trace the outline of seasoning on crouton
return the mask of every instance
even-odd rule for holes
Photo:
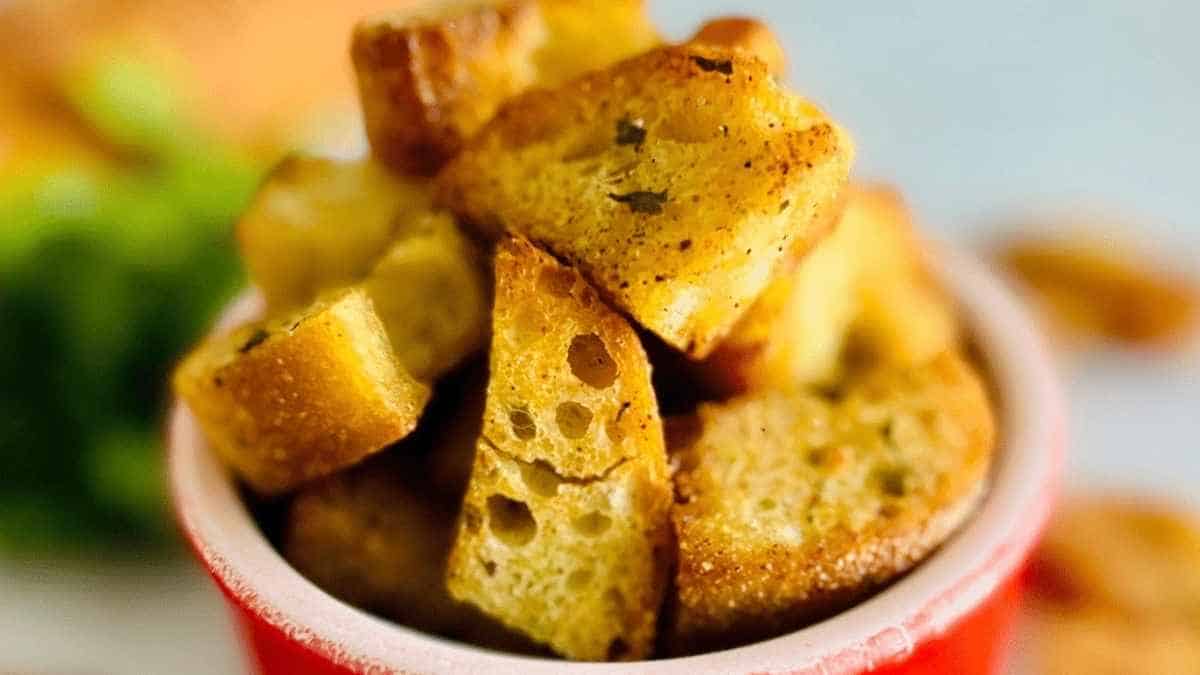
[[[579,269],[615,305],[676,348],[698,359],[710,353],[768,284],[779,262],[809,249],[828,232],[823,217],[832,209],[847,176],[853,152],[849,137],[813,105],[777,87],[763,62],[743,52],[692,45],[662,48],[575,79],[556,89],[534,89],[508,102],[437,178],[439,202],[484,232],[496,235],[507,230],[524,235]]]
[[[580,275],[522,239],[502,240],[496,258],[496,291],[485,420],[448,570],[450,593],[569,658],[578,660],[635,659],[649,655],[667,574],[668,510],[671,494],[661,426],[644,351],[629,324],[606,305]]]
[[[728,16],[706,21],[688,41],[692,43],[743,50],[755,56],[765,63],[772,74],[778,77],[786,75],[787,69],[787,57],[781,42],[771,29],[763,22],[752,18],[736,16]]]

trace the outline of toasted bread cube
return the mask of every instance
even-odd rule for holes
[[[403,446],[305,487],[294,497],[287,514],[282,547],[283,555],[302,574],[329,593],[346,602],[416,628],[437,633],[448,633],[463,622],[470,608],[451,599],[444,585],[444,565],[453,535],[454,512],[418,492],[412,470],[389,455],[410,450]]]
[[[486,613],[568,658],[582,660],[645,658],[653,644],[656,620],[666,581],[668,532],[667,511],[671,497],[662,431],[644,351],[630,325],[606,305],[580,275],[521,239],[501,241],[496,258],[496,293],[485,420],[448,569],[448,583],[452,596],[476,605]]]
[[[712,390],[728,395],[769,387],[786,388],[806,384],[828,384],[840,376],[846,349],[852,338],[879,360],[898,367],[917,366],[956,346],[959,333],[953,305],[932,279],[925,258],[925,245],[917,239],[914,223],[897,195],[889,188],[854,186],[846,190],[846,201],[834,232],[789,272],[777,276],[717,350],[697,370]]]
[[[461,148],[462,144],[491,117],[503,101],[531,86],[553,84],[651,48],[659,41],[639,0],[504,0],[487,2],[459,3],[435,7],[427,3],[415,10],[396,12],[363,22],[355,29],[352,52],[369,139],[374,153],[399,171],[429,176]]]
[[[325,591],[343,601],[414,628],[509,651],[534,652],[536,647],[471,607],[451,598],[445,586],[445,566],[454,531],[456,511],[422,490],[420,467],[407,456],[414,451],[407,440],[403,446],[303,488],[295,497],[287,510],[282,542],[283,556],[302,574]]]
[[[778,262],[810,247],[826,233],[821,216],[831,209],[848,173],[852,152],[848,137],[812,105],[776,86],[762,62],[743,53],[698,46],[662,48],[575,79],[559,88],[532,90],[509,102],[437,177],[439,201],[487,234],[510,231],[530,238],[581,270],[613,303],[668,343],[696,358],[706,356],[766,287]]]
[[[537,74],[531,59],[535,49],[543,42],[545,29],[535,0],[508,0],[504,1],[436,6],[426,3],[416,10],[392,13],[360,23],[353,34],[352,53],[369,140],[374,153],[391,166],[406,173],[430,175],[461,146],[462,142],[492,116],[498,103],[533,83]]]
[[[998,253],[999,262],[1027,288],[1050,322],[1050,326],[1069,344],[1098,339],[1113,340],[1134,347],[1164,348],[1185,345],[1200,327],[1200,280],[1177,273],[1134,245],[1092,232],[1078,231],[1052,237],[1015,239],[1006,243]]]
[[[430,388],[412,377],[396,359],[384,329],[368,297],[362,290],[350,290],[317,303],[300,313],[275,320],[246,325],[227,334],[210,337],[185,358],[174,375],[174,389],[195,416],[215,452],[254,490],[265,495],[279,494],[356,462],[411,433],[430,395]]]
[[[965,520],[982,494],[993,449],[993,418],[980,377],[959,355],[949,351],[926,365],[910,370],[876,366],[844,382],[844,398],[837,399],[802,389],[764,391],[723,404],[702,404],[690,434],[673,435],[679,467],[673,518],[678,541],[677,606],[672,636],[675,649],[685,651],[741,644],[790,631],[844,608],[912,567]]]
[[[766,64],[771,73],[779,77],[786,75],[787,69],[787,56],[782,44],[772,30],[763,22],[752,18],[736,16],[727,16],[705,22],[691,38],[688,42],[743,50],[757,57]]]
[[[398,359],[418,379],[431,380],[447,372],[483,346],[488,320],[487,285],[481,253],[475,243],[462,234],[448,212],[428,212],[412,215],[403,235],[397,239],[378,262],[362,285],[369,294],[387,330]]]
[[[427,182],[399,178],[374,161],[343,161],[295,154],[285,159],[269,173],[236,228],[239,249],[253,282],[261,289],[273,313],[302,307],[313,301],[321,291],[360,281],[406,225],[407,214],[428,212],[430,201]]]
[[[1059,509],[1034,559],[1029,612],[1033,652],[1041,672],[1056,675],[1115,672],[1126,673],[1192,673],[1200,660],[1200,517],[1136,497],[1074,497]]]
[[[586,72],[607,66],[645,52],[662,44],[662,38],[648,16],[644,0],[540,0],[539,4],[546,28],[546,41],[534,55],[538,86],[557,86]]]

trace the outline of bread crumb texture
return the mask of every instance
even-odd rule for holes
[[[807,390],[759,392],[721,404],[703,404],[694,419],[672,420],[673,459],[678,465],[673,521],[678,539],[677,604],[671,636],[674,650],[704,651],[778,635],[840,610],[912,567],[964,520],[983,490],[993,448],[993,419],[980,378],[960,356],[951,351],[922,366],[906,369],[877,366],[852,376],[835,396]]]
[[[495,262],[496,283],[492,346],[483,435],[479,442],[448,570],[450,593],[569,658],[578,660],[637,659],[650,654],[668,566],[670,488],[662,432],[645,355],[630,325],[604,304],[582,277],[525,241],[511,238],[500,243]]]

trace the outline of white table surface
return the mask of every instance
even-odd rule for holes
[[[792,82],[850,128],[859,144],[858,177],[887,180],[901,186],[931,233],[952,241],[978,244],[1028,213],[1068,210],[1079,204],[1138,225],[1140,234],[1196,273],[1200,265],[1200,3],[1183,0],[1058,0],[991,3],[936,0],[908,3],[856,0],[841,2],[661,0],[652,11],[672,36],[685,36],[700,17],[735,11],[766,17],[786,41],[792,60]],[[0,672],[217,674],[241,672],[243,662],[219,598],[199,572],[189,566],[87,570],[0,562]],[[1200,506],[1200,359],[1196,353],[1170,362],[1109,355],[1091,356],[1067,371],[1073,410],[1069,487],[1134,488]]]

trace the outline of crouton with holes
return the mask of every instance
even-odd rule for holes
[[[959,355],[949,352],[914,370],[875,365],[848,378],[838,399],[809,390],[764,391],[722,404],[703,404],[687,433],[673,433],[677,496],[672,515],[678,541],[677,599],[671,638],[675,650],[694,651],[743,644],[785,633],[842,610],[914,566],[967,518],[983,493],[994,444],[993,417],[979,376]]]
[[[412,432],[431,393],[428,386],[412,377],[398,361],[367,293],[353,289],[318,302],[301,312],[278,319],[246,325],[226,334],[210,337],[187,356],[174,374],[174,389],[194,415],[215,453],[257,493],[274,496],[353,464]]]
[[[445,588],[445,565],[454,531],[455,511],[423,491],[421,469],[408,456],[415,451],[406,444],[304,488],[293,499],[286,516],[282,545],[283,556],[303,575],[330,594],[346,602],[414,628],[491,647],[523,652],[537,651],[535,647],[467,605],[453,600]]]
[[[429,3],[364,21],[355,28],[351,51],[370,142],[374,153],[389,165],[405,173],[430,175],[458,151],[464,142],[489,119],[503,101],[533,85],[555,84],[593,68],[604,66],[652,47],[658,40],[640,0],[505,0],[486,2],[435,5]]]
[[[704,44],[744,51],[755,56],[765,63],[772,74],[778,77],[786,76],[787,69],[787,59],[785,51],[777,36],[764,22],[748,17],[731,16],[718,18],[704,23],[688,41],[695,44]]]
[[[374,266],[362,285],[371,298],[387,330],[398,359],[417,379],[432,380],[449,371],[483,346],[487,327],[488,308],[487,287],[482,254],[475,243],[466,237],[448,212],[430,211],[411,214],[405,228]]]
[[[630,660],[650,654],[668,569],[670,487],[662,431],[645,354],[631,326],[610,308],[576,271],[563,265],[522,239],[506,239],[499,244],[495,265],[496,282],[489,378],[483,426],[448,568],[450,593],[568,658],[578,660]]]
[[[436,179],[439,202],[488,235],[512,232],[529,238],[580,270],[615,305],[672,346],[696,358],[706,357],[765,288],[780,262],[808,250],[827,233],[826,220],[847,177],[853,152],[849,138],[816,107],[777,86],[764,63],[744,52],[694,45],[662,48],[575,79],[558,88],[530,90],[507,103]]]
[[[920,365],[958,344],[958,327],[952,303],[933,280],[927,267],[925,243],[918,241],[913,221],[896,194],[888,188],[853,186],[846,190],[845,204],[834,232],[796,265],[795,269],[776,278],[714,353],[697,369],[703,380],[719,394],[728,395],[770,387],[790,387],[799,384],[827,384],[837,379],[845,365],[847,347],[852,344],[882,361],[901,367]]]
[[[321,291],[359,281],[367,274],[395,236],[405,228],[407,214],[427,212],[431,203],[427,182],[399,178],[378,163],[367,161],[343,161],[295,154],[280,162],[267,176],[235,228],[241,256],[255,285],[262,291],[273,313],[301,307],[313,301]]]

